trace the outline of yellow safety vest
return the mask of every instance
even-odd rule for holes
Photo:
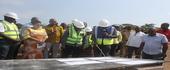
[[[19,40],[19,31],[17,27],[14,23],[10,23],[6,21],[1,21],[0,24],[2,24],[4,26],[4,30],[6,30],[2,33],[12,39],[17,40]],[[4,38],[0,36],[0,39],[2,39]]]
[[[88,35],[87,34],[86,39],[87,40],[84,46],[84,48],[90,47],[91,44],[92,46],[93,40],[91,39],[92,37],[92,35]]]
[[[122,40],[122,35],[120,31],[117,31],[117,35],[118,37],[117,38],[113,38],[113,44],[119,44]]]
[[[82,32],[77,33],[72,23],[71,26],[70,24],[68,29],[69,31],[69,35],[66,41],[66,43],[71,44],[83,45],[82,44],[83,37]]]

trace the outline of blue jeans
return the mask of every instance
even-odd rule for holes
[[[56,58],[60,57],[61,53],[60,52],[59,43],[46,43],[46,47],[44,49],[44,58]]]
[[[8,44],[4,44],[4,42],[0,42],[0,59],[6,59],[9,51],[10,45]]]

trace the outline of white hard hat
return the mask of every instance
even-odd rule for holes
[[[80,21],[77,19],[73,19],[72,22],[73,23],[78,22],[76,21]]]
[[[107,19],[103,19],[99,22],[99,26],[102,27],[107,27],[111,24],[110,23]]]
[[[80,28],[84,28],[85,27],[84,23],[76,19],[72,20],[72,22],[73,23],[75,27]]]
[[[9,12],[4,15],[4,16],[13,18],[14,19],[19,19],[17,14],[13,12]]]
[[[86,27],[85,30],[87,32],[91,32],[92,30],[92,28],[90,27]]]

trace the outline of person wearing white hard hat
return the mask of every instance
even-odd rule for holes
[[[99,27],[106,27],[110,26],[110,22],[106,19],[102,19],[99,23]]]
[[[65,32],[62,39],[61,38],[62,47],[63,45],[63,50],[62,57],[65,58],[70,56],[68,55],[72,55],[72,57],[79,57],[80,55],[83,42],[81,41],[83,41],[83,37],[85,33],[83,33],[85,32],[81,30],[85,27],[83,22],[80,21],[76,19],[74,19],[71,24],[68,25],[68,28]]]
[[[85,32],[92,32],[92,28],[90,27],[86,27],[85,30]]]
[[[101,56],[109,56],[109,52],[111,48],[111,46],[113,43],[113,38],[117,37],[117,31],[114,27],[110,25],[110,22],[106,19],[102,19],[99,23],[99,25],[94,27],[93,30],[94,35],[93,33],[94,41],[96,48],[93,49],[95,49],[94,56],[98,56],[96,57]]]
[[[83,39],[83,47],[81,55],[83,57],[92,57],[93,55],[93,48],[92,44],[93,46],[92,33],[92,28],[90,27],[86,27],[85,30],[86,33]]]
[[[15,23],[16,23],[16,19],[19,19],[17,14],[12,12],[9,12],[4,15],[4,20],[0,21],[0,44],[1,42],[0,47],[0,59],[8,59],[15,58],[16,54],[17,54],[18,46],[17,46],[20,40],[18,27],[17,27]]]

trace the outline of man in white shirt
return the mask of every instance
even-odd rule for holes
[[[140,53],[137,52],[139,52],[139,48],[142,41],[142,37],[146,34],[142,32],[141,31],[140,29],[137,25],[135,28],[135,31],[131,31],[130,34],[130,35],[126,44],[128,47],[128,58],[132,58],[133,52],[135,52],[135,57],[138,58],[140,57]]]
[[[150,28],[148,31],[148,35],[146,35],[144,36],[140,47],[142,50],[142,58],[145,59],[153,59],[158,60],[162,59],[166,56],[166,52],[168,47],[168,40],[165,35],[158,33],[157,34],[155,28]]]

